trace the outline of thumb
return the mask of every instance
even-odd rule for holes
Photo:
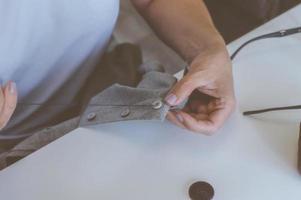
[[[201,86],[203,81],[198,78],[194,77],[191,75],[188,74],[182,78],[179,82],[177,82],[166,97],[165,99],[166,103],[170,105],[170,106],[174,106],[178,105],[188,98],[195,89]]]

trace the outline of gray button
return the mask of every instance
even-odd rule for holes
[[[120,115],[122,115],[120,116],[124,118],[130,115],[130,109],[128,108],[124,110],[123,110]]]
[[[92,112],[93,113],[89,113],[87,117],[88,122],[89,121],[93,121],[96,117],[96,113]]]
[[[156,110],[160,109],[163,105],[162,101],[161,100],[157,100],[153,102],[152,105],[153,109],[157,109]]]

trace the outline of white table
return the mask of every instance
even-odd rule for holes
[[[296,200],[301,200],[301,178],[296,169],[296,162],[298,135],[298,115],[301,121],[301,112],[275,112],[263,115],[258,115],[254,118],[241,116],[240,111],[275,106],[301,104],[301,81],[300,77],[301,69],[301,35],[296,35],[285,39],[271,39],[250,45],[239,54],[234,63],[234,72],[239,108],[221,131],[213,137],[207,137],[190,133],[168,123],[135,121],[101,125],[89,128],[81,128],[76,130],[8,168],[0,172],[0,199],[11,200],[81,200],[85,199],[94,200],[116,200],[120,199],[139,200],[179,200],[188,199],[187,192],[189,185],[195,181],[200,180],[211,182],[215,189],[215,200],[281,200],[285,199]],[[243,37],[228,46],[231,53],[241,43],[251,37],[280,29],[301,25],[301,5]]]

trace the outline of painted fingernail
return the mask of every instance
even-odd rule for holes
[[[176,117],[179,122],[183,123],[184,121],[183,116],[182,118],[181,114],[176,114]]]
[[[173,94],[169,94],[165,99],[165,100],[168,104],[172,106],[173,105],[175,105],[177,100],[177,96]]]
[[[16,83],[11,81],[10,83],[9,81],[9,91],[11,94],[15,94],[16,92]]]

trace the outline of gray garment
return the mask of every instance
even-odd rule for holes
[[[16,146],[9,150],[3,151],[2,154],[0,150],[0,170],[1,170],[21,159],[48,144],[64,135],[78,127],[79,120],[79,116],[74,118],[66,121],[54,126],[42,129],[43,130],[38,131],[31,136],[17,144]]]
[[[17,143],[8,149],[0,149],[0,170],[60,137],[77,128],[87,126],[104,123],[128,120],[164,120],[170,108],[163,100],[170,89],[176,82],[176,78],[172,75],[165,73],[162,66],[157,63],[149,63],[141,64],[142,61],[140,49],[136,46],[128,44],[124,44],[116,47],[112,52],[105,55],[102,61],[90,78],[86,85],[79,94],[82,96],[81,104],[76,106],[81,108],[77,115],[71,117],[56,124],[28,133],[30,136],[22,140],[18,140]],[[8,140],[0,140],[0,147],[5,145]],[[39,118],[35,118],[35,123],[39,122]]]

